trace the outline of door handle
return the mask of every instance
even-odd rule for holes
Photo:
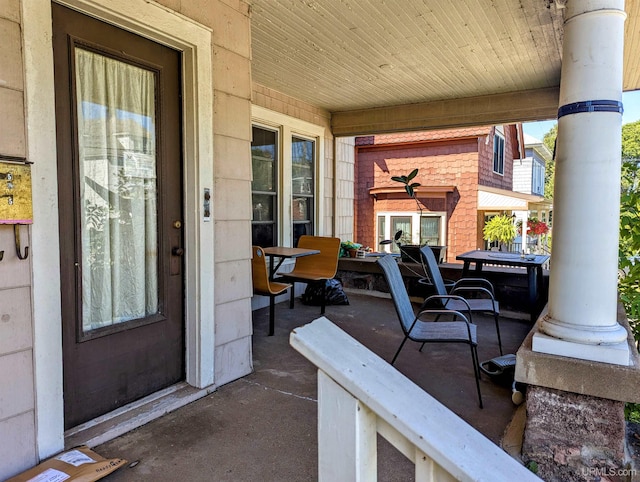
[[[173,247],[171,252],[173,256],[183,256],[184,252],[184,249],[180,247]]]

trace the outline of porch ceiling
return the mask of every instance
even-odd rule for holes
[[[468,125],[484,122],[512,120],[538,120],[555,118],[561,67],[563,24],[563,10],[552,0],[515,2],[511,0],[470,0],[455,2],[436,0],[249,0],[252,6],[252,73],[253,81],[332,112],[339,130],[342,121],[345,133],[368,130],[360,121],[354,122],[353,116],[362,117],[362,110],[382,111],[380,118],[394,117],[399,106],[413,105],[414,117],[425,117],[426,112],[438,118],[432,121],[433,126]],[[640,56],[629,47],[639,43],[638,20],[640,0],[625,0],[627,9],[624,90],[640,89]],[[406,122],[383,126],[380,130],[409,130],[413,126]],[[459,118],[444,122],[438,122],[451,114]],[[469,112],[482,111],[474,117]]]

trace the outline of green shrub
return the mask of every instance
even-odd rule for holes
[[[491,242],[495,241],[506,244],[510,243],[516,236],[516,227],[512,217],[507,215],[498,215],[500,216],[495,216],[485,223],[483,231],[484,239]]]

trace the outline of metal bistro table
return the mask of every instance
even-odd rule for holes
[[[548,255],[522,255],[518,253],[481,250],[474,250],[456,256],[456,259],[464,262],[462,277],[469,276],[470,263],[475,263],[475,273],[479,275],[482,270],[484,264],[491,264],[518,267],[525,267],[527,270],[528,278],[529,304],[531,316],[531,321],[535,322],[538,314],[537,305],[539,291],[542,285],[543,279],[543,272],[542,265],[551,257]]]
[[[318,254],[321,252],[316,249],[296,248],[276,246],[274,247],[269,247],[263,248],[264,253],[270,258],[270,269],[269,276],[270,280],[274,280],[274,275],[286,258],[294,258]],[[274,263],[274,258],[279,258],[277,264]]]

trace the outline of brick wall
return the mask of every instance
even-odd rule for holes
[[[424,186],[455,186],[455,190],[444,198],[437,195],[419,198],[426,208],[423,212],[434,211],[446,211],[447,217],[446,237],[447,241],[447,261],[455,260],[455,255],[476,248],[477,227],[476,223],[479,143],[478,137],[468,137],[448,140],[441,137],[431,140],[421,140],[396,144],[382,144],[376,140],[386,136],[371,136],[357,139],[355,186],[356,209],[355,214],[355,241],[374,247],[377,242],[375,227],[377,213],[384,211],[418,211],[415,201],[404,194],[381,194],[376,201],[369,193],[370,188],[398,186],[390,177],[407,174],[415,168],[420,169],[415,181]],[[385,137],[392,140],[402,140],[397,135]],[[482,132],[489,131],[486,127]]]

